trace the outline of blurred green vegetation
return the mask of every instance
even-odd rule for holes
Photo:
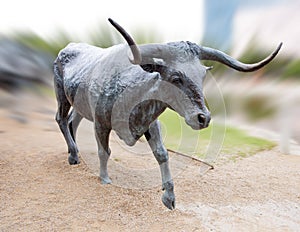
[[[122,41],[122,39],[116,31],[113,31],[109,24],[107,23],[108,24],[103,24],[91,31],[87,37],[89,41],[88,42],[93,45],[96,46],[100,47],[105,48],[109,47],[115,44],[121,43]]]
[[[61,30],[56,33],[55,39],[45,39],[35,33],[31,32],[32,31],[24,32],[16,32],[12,35],[12,39],[34,50],[39,51],[46,52],[53,56],[53,57],[57,56],[58,52],[70,42],[73,40],[72,37],[65,32]]]
[[[283,77],[285,78],[294,77],[298,77],[299,79],[300,75],[300,59],[296,59],[298,60],[294,60],[286,62],[285,63],[285,67],[284,65],[285,72],[284,70]]]
[[[162,125],[163,135],[165,145],[169,148],[175,150],[191,155],[195,155],[201,158],[205,158],[207,152],[211,142],[212,134],[225,132],[223,143],[220,150],[221,154],[228,156],[232,159],[235,159],[239,157],[244,157],[253,155],[260,151],[272,149],[276,144],[270,141],[248,135],[245,131],[236,128],[215,123],[213,123],[207,128],[199,131],[195,131],[185,124],[184,119],[172,110],[166,110],[159,118]]]
[[[123,43],[124,41],[123,37],[108,23],[100,23],[99,27],[95,28],[89,32],[85,37],[87,41],[80,41],[76,36],[68,34],[67,32],[60,29],[58,29],[54,35],[50,38],[46,39],[40,36],[33,32],[29,31],[15,32],[11,34],[11,39],[20,43],[32,49],[47,52],[55,57],[61,49],[65,47],[68,43],[73,42],[85,42],[98,47],[106,48],[114,45],[115,44]],[[135,40],[138,44],[153,43],[161,41],[162,39],[159,32],[158,32],[153,29],[149,29],[148,33],[145,29],[140,29],[135,30],[132,34]]]
[[[268,98],[267,96],[256,95],[246,98],[244,98],[241,110],[243,110],[247,116],[247,118],[251,121],[255,121],[259,119],[263,119],[267,118],[272,117],[277,114],[277,108],[273,105],[269,104],[269,102],[273,100]]]

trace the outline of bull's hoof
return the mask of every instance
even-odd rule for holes
[[[112,182],[110,178],[109,177],[103,178],[100,177],[100,180],[101,184],[106,185],[107,184],[111,184]]]
[[[79,158],[78,157],[74,157],[70,155],[69,154],[68,161],[70,165],[76,165],[80,163]]]
[[[175,195],[173,193],[169,193],[167,190],[166,193],[165,191],[162,197],[162,201],[165,206],[169,209],[171,210],[175,209]]]

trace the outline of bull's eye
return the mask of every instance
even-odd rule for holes
[[[173,84],[178,85],[182,85],[183,84],[183,80],[182,79],[179,75],[175,74],[177,75],[172,75],[172,79],[171,79]]]

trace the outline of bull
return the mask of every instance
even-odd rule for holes
[[[93,122],[98,149],[98,154],[100,161],[100,179],[103,184],[111,184],[106,165],[110,156],[109,141],[110,133],[113,129],[124,142],[132,147],[138,139],[144,135],[160,167],[163,194],[162,201],[167,208],[174,209],[175,205],[174,185],[169,167],[169,157],[162,140],[160,125],[157,118],[167,108],[174,110],[185,119],[186,123],[195,130],[199,130],[208,127],[211,119],[210,113],[206,105],[202,89],[204,79],[209,68],[201,64],[200,60],[210,60],[222,63],[236,70],[244,72],[250,72],[260,69],[271,61],[278,53],[282,44],[270,55],[260,62],[253,64],[245,64],[216,49],[205,47],[189,42],[174,42],[163,44],[153,44],[137,45],[132,38],[121,26],[111,19],[108,21],[117,29],[128,43],[113,46],[105,49],[82,43],[71,43],[60,51],[54,63],[54,85],[58,106],[56,120],[68,146],[68,160],[70,165],[79,164],[78,149],[75,138],[78,125],[83,118]]]

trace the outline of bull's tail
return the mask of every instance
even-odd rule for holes
[[[59,58],[57,57],[54,62],[53,68],[54,70],[54,75],[59,78],[62,79],[63,77],[63,69],[62,64]]]
[[[63,71],[63,67],[61,62],[58,56],[54,62],[53,68],[54,74],[54,88],[56,96],[58,103],[59,104],[67,99],[64,88],[64,82]]]

